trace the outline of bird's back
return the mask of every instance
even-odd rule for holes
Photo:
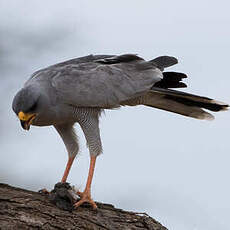
[[[120,106],[120,102],[140,95],[151,88],[154,84],[162,78],[162,73],[153,63],[145,61],[144,59],[132,54],[125,55],[118,56],[110,55],[91,55],[84,57],[73,59],[45,68],[34,73],[25,85],[38,83],[40,84],[49,82],[49,83],[58,93],[59,97],[63,99],[63,102],[80,107],[94,107],[111,108]]]

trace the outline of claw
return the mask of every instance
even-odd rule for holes
[[[51,193],[46,189],[44,187],[42,190],[41,188],[38,192],[42,194],[47,195]]]
[[[94,208],[92,209],[97,209],[97,206],[95,202],[91,199],[91,195],[89,193],[83,192],[79,192],[78,190],[77,194],[80,196],[81,200],[80,200],[74,204],[75,209],[76,208],[80,206],[84,203],[88,203]]]

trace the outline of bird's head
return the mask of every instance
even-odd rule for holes
[[[22,128],[26,130],[29,130],[30,126],[38,115],[39,113],[39,100],[40,94],[39,90],[35,87],[33,87],[27,86],[29,87],[22,88],[15,96],[13,100],[12,106],[13,110],[16,114],[20,120]]]

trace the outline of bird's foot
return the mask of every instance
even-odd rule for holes
[[[80,206],[84,203],[88,203],[94,208],[92,209],[97,209],[97,206],[95,202],[91,199],[91,195],[90,192],[79,192],[78,190],[77,195],[79,195],[81,199],[77,202],[74,204],[75,208],[79,207]]]
[[[42,189],[41,189],[38,191],[39,193],[47,195],[51,193],[46,189],[44,188]]]

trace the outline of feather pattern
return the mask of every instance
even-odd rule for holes
[[[122,101],[141,95],[151,88],[154,84],[163,78],[161,71],[149,63],[134,55],[107,57],[101,61],[104,56],[98,55],[100,56],[90,56],[81,59],[81,63],[78,59],[69,61],[52,66],[36,72],[26,84],[31,84],[31,81],[35,80],[38,82],[40,77],[41,81],[45,79],[50,81],[50,83],[57,93],[59,98],[65,103],[80,107],[96,107],[109,108],[118,107]]]
[[[178,62],[176,58],[167,56],[161,56],[150,61],[146,61],[134,54],[119,55],[121,56],[111,55],[91,55],[84,57],[73,59],[45,68],[34,73],[24,86],[38,84],[45,85],[43,88],[47,87],[47,94],[51,93],[57,97],[52,99],[54,105],[58,100],[63,104],[70,105],[74,107],[95,108],[105,109],[116,108],[126,104],[132,106],[141,104],[157,108],[187,116],[199,119],[213,119],[212,115],[202,109],[207,109],[213,111],[219,111],[228,109],[227,104],[213,100],[209,98],[169,89],[167,88],[175,88],[186,87],[182,80],[187,77],[185,74],[176,72],[162,72],[164,68],[175,64]]]

